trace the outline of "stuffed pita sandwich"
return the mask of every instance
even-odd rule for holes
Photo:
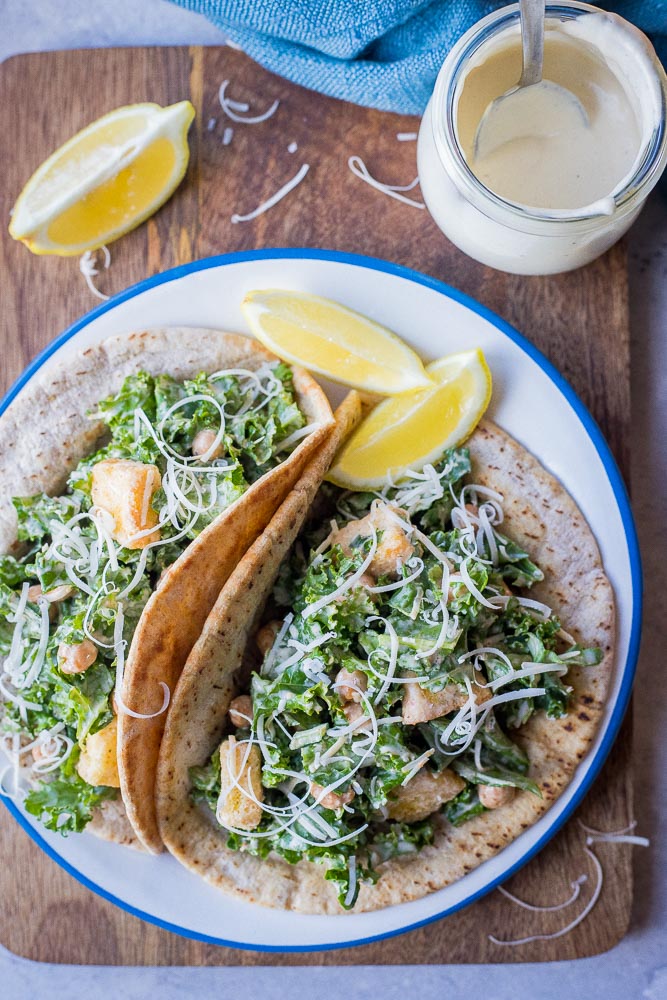
[[[32,379],[0,420],[0,554],[0,686],[2,741],[13,765],[3,780],[4,791],[23,797],[25,806],[49,828],[64,834],[90,827],[95,833],[126,843],[140,842],[153,852],[163,849],[156,824],[153,792],[158,751],[170,697],[186,659],[233,568],[260,533],[332,431],[334,421],[326,397],[307,372],[284,365],[251,339],[214,330],[171,328],[120,336],[69,357],[62,366]]]
[[[347,493],[325,483],[313,504],[321,473],[311,466],[230,576],[180,677],[161,749],[157,787],[158,822],[165,845],[183,864],[228,894],[271,907],[318,914],[367,911],[416,899],[452,883],[498,852],[536,821],[563,792],[593,739],[603,709],[614,655],[614,599],[592,532],[571,497],[531,454],[494,424],[483,421],[465,447],[447,451],[441,461],[376,494]]]

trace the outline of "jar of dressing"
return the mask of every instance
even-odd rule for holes
[[[571,91],[586,111],[574,128],[570,122],[567,136],[558,132],[516,136],[484,156],[475,153],[475,134],[488,104],[516,84],[522,72],[521,37],[518,5],[504,7],[481,20],[461,38],[444,62],[421,124],[418,143],[419,180],[428,209],[442,232],[466,254],[492,267],[519,274],[549,274],[578,268],[599,256],[623,235],[633,222],[667,163],[667,76],[646,36],[620,17],[574,1],[564,4],[547,4],[543,77]]]

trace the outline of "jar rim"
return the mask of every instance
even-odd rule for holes
[[[537,208],[504,199],[482,183],[469,166],[458,140],[454,109],[454,102],[464,69],[476,52],[491,39],[506,31],[519,21],[519,4],[514,3],[491,12],[477,22],[457,42],[444,61],[435,84],[431,119],[436,150],[441,160],[446,151],[454,168],[454,180],[466,196],[476,195],[477,207],[492,217],[501,216],[506,225],[508,213],[522,227],[556,222],[561,226],[593,229],[605,218],[630,211],[647,195],[659,178],[667,152],[667,79],[656,55],[652,58],[660,87],[660,116],[638,156],[634,169],[620,190],[609,193],[615,205],[613,213],[589,210],[577,214],[576,210]],[[584,14],[594,13],[609,16],[609,12],[578,0],[568,0],[560,3],[547,3],[545,12],[548,19],[572,20]],[[614,14],[615,20],[636,28]]]

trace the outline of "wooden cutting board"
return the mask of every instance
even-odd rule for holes
[[[629,345],[626,257],[622,245],[582,271],[550,278],[515,277],[486,268],[465,257],[442,236],[426,213],[393,201],[354,178],[346,164],[351,153],[360,155],[374,175],[391,184],[407,184],[416,174],[414,142],[397,142],[396,133],[417,131],[417,119],[367,110],[308,92],[267,73],[239,52],[224,47],[76,51],[18,56],[0,65],[0,161],[3,165],[0,218],[7,220],[13,201],[30,174],[54,148],[98,116],[118,106],[147,100],[167,104],[189,97],[198,113],[190,134],[192,157],[186,180],[172,200],[154,218],[111,248],[113,264],[98,284],[112,293],[166,268],[212,254],[263,247],[322,247],[373,255],[416,268],[473,295],[527,335],[567,377],[601,425],[626,476],[629,468]],[[625,935],[633,897],[630,849],[607,843],[596,847],[607,877],[594,915],[566,937],[513,948],[500,948],[487,941],[489,932],[508,939],[561,928],[577,910],[537,916],[515,906],[496,892],[448,918],[398,938],[336,952],[269,954],[227,949],[187,940],[136,919],[88,891],[45,856],[4,810],[0,810],[0,942],[17,954],[41,961],[96,964],[299,965],[544,961],[588,956],[608,950]],[[95,303],[72,259],[36,258],[3,231],[0,252],[0,388],[4,391],[36,353]],[[583,834],[573,818],[545,850],[510,881],[510,889],[525,899],[544,904],[566,899],[571,879],[588,870],[582,901],[588,898],[595,880],[582,851]],[[607,764],[578,814],[590,826],[617,830],[632,819],[631,731],[627,719]],[[261,112],[279,97],[280,109],[270,120],[255,126],[233,124],[224,117],[216,96],[222,80],[230,79],[229,95]],[[280,204],[251,223],[232,225],[231,214],[250,212],[292,177],[304,162],[311,166],[306,180]],[[223,144],[224,129],[234,128],[230,144]]]

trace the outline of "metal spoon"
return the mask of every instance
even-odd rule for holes
[[[583,122],[587,127],[589,123],[587,114],[579,99],[569,90],[555,83],[543,79],[545,0],[520,0],[520,18],[522,42],[522,73],[518,84],[490,103],[483,114],[476,131],[473,154],[475,160],[487,157],[502,145],[520,138],[545,138],[556,132],[574,131]]]

